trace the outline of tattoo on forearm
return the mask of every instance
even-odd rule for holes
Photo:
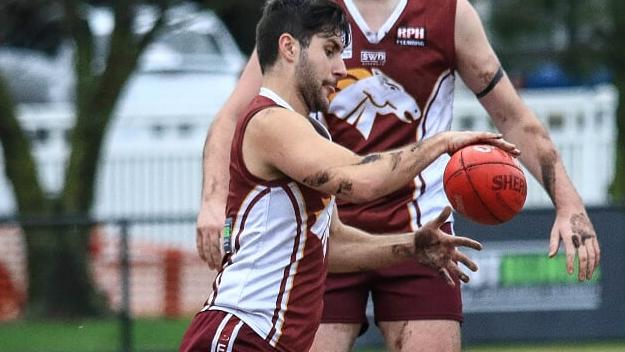
[[[555,190],[555,165],[557,161],[557,152],[554,150],[550,150],[542,153],[539,157],[539,161],[541,172],[542,183],[544,188],[552,201],[553,204],[556,205]],[[540,124],[529,124],[523,127],[523,132],[529,135],[528,138],[531,138],[532,140],[541,139],[548,141],[550,140],[548,133]]]
[[[523,127],[523,131],[527,134],[529,134],[536,138],[541,138],[547,140],[549,140],[549,136],[546,131],[542,126],[538,125],[525,125],[527,126]]]
[[[571,216],[570,223],[572,230],[574,234],[572,238],[574,244],[577,249],[581,245],[585,245],[586,240],[590,239],[595,237],[593,228],[591,223],[587,216],[583,213],[579,213]]]
[[[391,155],[391,162],[392,166],[391,167],[391,171],[395,171],[401,161],[401,159],[402,151],[398,151],[396,152],[392,152]]]
[[[370,154],[362,158],[362,160],[358,163],[355,165],[361,165],[371,163],[376,161],[382,158],[382,155],[377,153],[375,154]]]
[[[419,150],[420,148],[421,150],[422,145],[422,141],[419,141],[419,142],[415,144],[411,147],[410,152],[415,152]]]
[[[330,180],[330,176],[328,172],[324,170],[316,173],[305,178],[302,182],[306,185],[310,187],[318,187],[323,185],[329,181]]]
[[[206,200],[214,196],[214,193],[216,189],[217,183],[217,182],[214,177],[209,176],[203,183],[203,192],[202,190],[203,199]]]
[[[541,170],[541,174],[543,186],[547,193],[551,199],[553,204],[556,205],[555,188],[555,166],[557,159],[557,155],[555,151],[551,151],[543,154],[539,157],[539,162]]]
[[[336,195],[343,194],[349,194],[351,193],[353,184],[351,180],[345,179],[341,180],[340,179],[339,187],[336,192]]]

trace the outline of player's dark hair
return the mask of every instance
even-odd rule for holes
[[[275,63],[278,56],[278,39],[284,32],[292,35],[306,49],[309,45],[312,37],[317,34],[324,36],[331,36],[336,35],[342,37],[344,46],[349,45],[349,28],[348,21],[344,12],[337,4],[330,0],[268,0],[265,4],[262,17],[257,26],[256,36],[257,52],[262,72]]]

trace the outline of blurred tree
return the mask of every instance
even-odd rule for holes
[[[0,21],[0,41],[4,44],[34,48],[52,52],[64,37],[70,38],[75,45],[74,68],[76,77],[75,96],[75,124],[71,131],[69,156],[66,163],[62,191],[57,195],[46,195],[38,178],[37,166],[32,155],[30,142],[16,115],[16,107],[4,81],[0,78],[0,138],[4,160],[4,170],[14,192],[18,212],[23,217],[52,219],[70,214],[79,217],[89,216],[94,197],[95,181],[103,139],[112,117],[112,113],[122,90],[137,65],[139,58],[164,23],[164,11],[172,4],[165,0],[151,2],[158,4],[158,16],[152,29],[143,35],[134,34],[132,27],[138,1],[129,0],[111,2],[115,21],[104,66],[93,65],[95,52],[92,32],[84,15],[84,0],[17,1],[13,0],[0,4]],[[85,228],[64,229],[61,233],[52,234],[48,231],[25,226],[24,230],[28,255],[29,278],[28,308],[32,314],[43,316],[79,316],[101,312],[89,273],[88,260],[89,237]]]
[[[256,24],[261,17],[264,0],[239,0],[235,1],[229,0],[202,0],[202,4],[215,11],[224,22],[234,37],[242,51],[248,55],[252,52],[255,44],[255,30]]]
[[[24,1],[14,1],[10,0],[0,6],[0,46],[7,46],[34,49],[51,55],[55,53],[61,42],[63,36],[62,24],[59,18],[61,13],[60,8],[49,1],[44,0]]]
[[[574,82],[592,81],[592,77],[601,69],[609,70],[619,94],[617,113],[617,137],[615,169],[616,173],[610,189],[610,193],[615,203],[625,203],[625,45],[623,41],[625,37],[625,0],[499,0],[491,2],[491,19],[489,28],[492,30],[494,46],[505,66],[512,75],[526,73],[546,63],[556,63],[562,66]]]

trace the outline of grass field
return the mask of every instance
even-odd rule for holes
[[[0,352],[118,352],[120,345],[120,330],[117,320],[98,320],[96,321],[79,321],[62,323],[56,322],[17,322],[0,324]],[[164,320],[165,319],[151,320],[143,319],[135,321],[133,325],[133,352],[163,352],[176,351],[181,338],[191,318],[186,319]],[[476,345],[466,346],[462,351],[469,352],[625,352],[625,341],[599,342],[555,344],[499,345]],[[360,352],[385,352],[384,348],[362,348],[354,350]]]

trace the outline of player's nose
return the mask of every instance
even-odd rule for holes
[[[347,73],[347,70],[345,64],[343,60],[339,55],[333,66],[333,75],[339,79],[342,78],[346,77]]]

